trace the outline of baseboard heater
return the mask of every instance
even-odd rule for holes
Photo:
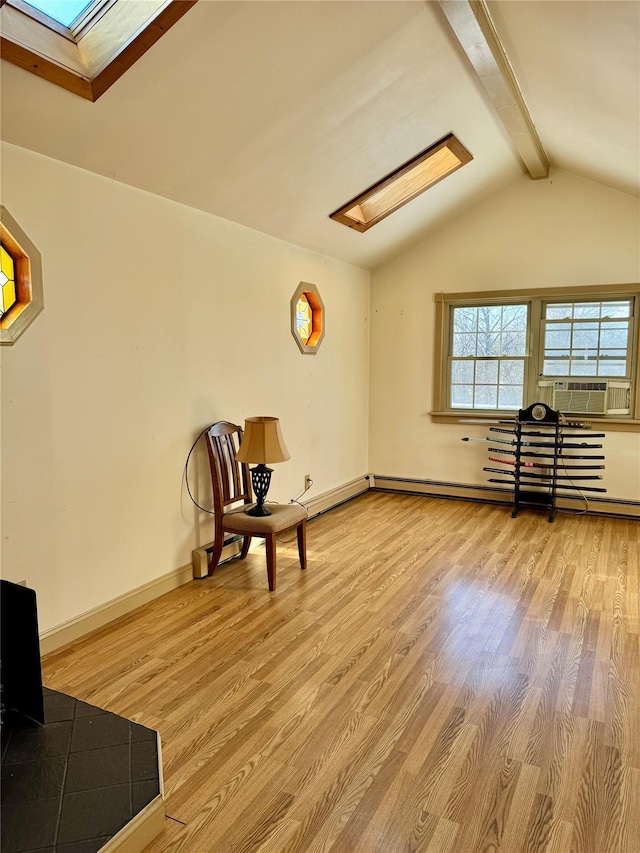
[[[209,555],[213,552],[214,547],[213,542],[209,544],[193,550],[192,553],[193,575],[193,579],[202,579],[208,576]],[[218,565],[235,558],[240,554],[241,550],[243,537],[237,534],[226,534],[221,557]]]
[[[508,505],[512,505],[512,490],[480,485],[465,484],[381,475],[371,475],[371,487],[376,490],[418,495],[440,498]],[[589,514],[595,514],[640,519],[640,501],[610,498],[597,498],[589,496]],[[580,509],[583,504],[581,497],[564,496],[558,500],[558,507],[569,509]]]
[[[365,474],[357,478],[313,497],[303,503],[307,508],[309,520],[361,494],[370,488],[370,474]],[[192,551],[193,579],[202,579],[208,576],[208,559],[213,549],[213,541]],[[220,563],[225,562],[238,556],[241,551],[243,536],[226,533],[222,555]],[[255,547],[263,541],[258,537],[254,537]]]

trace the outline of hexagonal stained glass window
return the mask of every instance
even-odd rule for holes
[[[12,345],[43,308],[43,301],[41,259],[39,251],[4,206],[0,206],[0,344],[5,345]]]
[[[305,354],[313,354],[317,352],[324,335],[324,306],[317,287],[312,284],[301,282],[291,300],[291,326],[292,334],[301,351]]]
[[[16,301],[15,265],[13,259],[9,254],[4,246],[0,245],[0,289],[1,293],[0,306],[0,318],[12,308]]]

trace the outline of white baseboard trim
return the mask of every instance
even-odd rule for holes
[[[322,513],[339,505],[367,491],[371,486],[371,479],[370,475],[366,474],[335,488],[304,501],[304,505],[308,511],[308,518],[311,519]]]
[[[449,498],[494,503],[508,505],[512,504],[512,490],[487,486],[455,483],[381,475],[371,475],[371,488],[381,491],[388,491],[444,498]],[[640,519],[640,501],[588,496],[589,514],[607,515]],[[557,498],[557,508],[576,510],[581,510],[585,502],[578,496],[563,496]]]
[[[56,627],[43,632],[40,636],[40,654],[48,654],[74,641],[193,579],[206,576],[206,552],[209,544],[193,551],[194,561],[116,598]],[[508,505],[512,503],[510,490],[476,485],[452,483],[421,479],[368,474],[312,498],[304,503],[311,519],[373,488],[377,490],[445,498],[494,503]],[[640,519],[640,501],[589,497],[589,512],[593,513]],[[558,500],[559,508],[580,509],[583,503],[579,497],[566,497]],[[239,552],[239,542],[232,542],[223,549],[223,560],[235,557]]]
[[[120,617],[125,615],[142,605],[192,580],[193,575],[192,563],[166,574],[135,589],[40,634],[40,650],[43,655],[56,650],[65,645],[74,641]]]
[[[160,596],[196,578],[203,578],[207,576],[207,550],[213,543],[207,543],[200,548],[193,550],[193,562],[181,567],[49,630],[40,633],[40,650],[42,655],[48,654],[102,627]],[[305,504],[312,518],[364,492],[370,487],[368,474],[358,478],[311,499]],[[221,562],[236,556],[240,553],[240,540],[226,544],[222,554]],[[262,544],[261,540],[255,539],[255,546]]]
[[[368,490],[369,486],[369,478],[367,474],[363,476],[312,498],[302,504],[308,510],[308,518],[311,519],[324,512]],[[208,562],[208,555],[214,546],[212,541],[193,551],[193,577],[198,580],[207,576]],[[231,541],[224,547],[220,563],[238,556],[241,550],[242,536],[230,537]],[[252,541],[251,549],[261,545],[263,540],[257,537]]]

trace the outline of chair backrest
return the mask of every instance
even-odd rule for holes
[[[252,497],[248,464],[238,462],[235,457],[243,436],[243,431],[241,427],[229,422],[221,421],[214,424],[207,432],[207,446],[211,472],[214,510],[217,515],[221,516],[227,506],[241,501],[245,504],[252,503]]]

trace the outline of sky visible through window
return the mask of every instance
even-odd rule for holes
[[[92,4],[93,0],[57,0],[29,0],[29,4],[54,19],[64,26],[69,27],[78,16],[82,12]]]
[[[450,395],[452,408],[467,408],[509,410],[517,410],[523,407],[525,363],[527,348],[528,305],[522,304],[461,307],[453,308],[453,324]]]
[[[628,357],[631,338],[632,308],[631,300],[604,300],[600,302],[568,303],[549,303],[545,310],[544,355],[543,376],[599,376],[626,377],[628,370]]]

